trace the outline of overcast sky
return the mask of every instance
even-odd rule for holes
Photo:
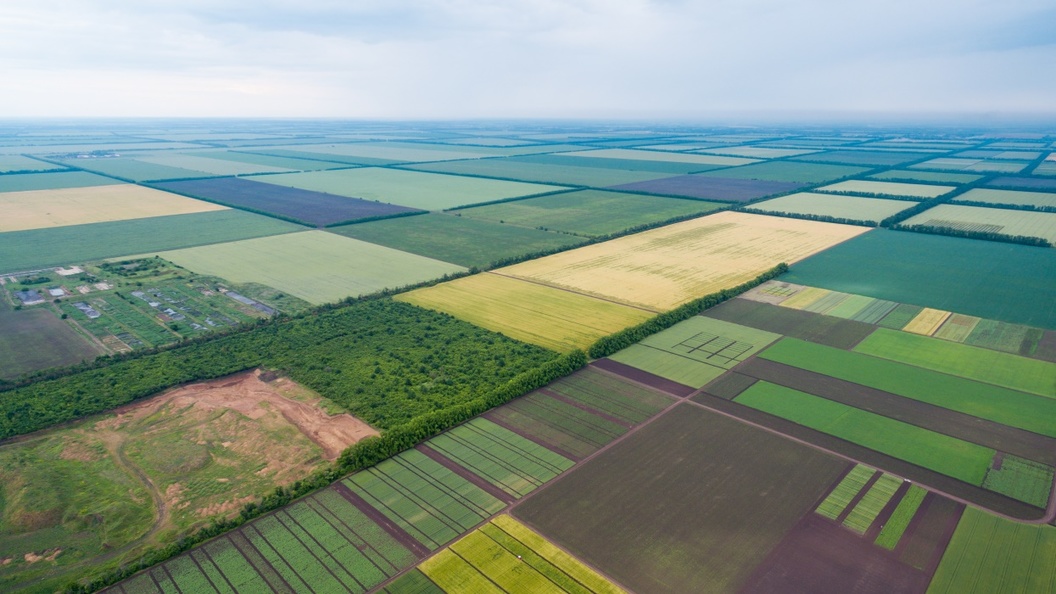
[[[263,116],[399,118],[499,118],[510,117],[701,118],[735,112],[964,112],[1000,114],[1056,111],[1056,4],[1051,0],[888,0],[880,3],[851,0],[61,0],[11,0],[0,3],[0,116]]]

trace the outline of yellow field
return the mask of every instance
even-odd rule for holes
[[[828,290],[811,287],[807,287],[787,299],[781,303],[782,306],[802,310],[816,302],[832,292]]]
[[[398,295],[394,299],[442,312],[513,338],[561,352],[588,347],[599,338],[639,323],[654,315],[649,312],[609,302],[491,273],[483,273]]]
[[[929,336],[931,336],[950,316],[952,312],[928,308],[924,308],[917,316],[902,328],[903,331]]]
[[[719,213],[576,249],[501,269],[498,273],[532,280],[589,295],[602,297],[645,308],[666,310],[707,294],[744,283],[781,262],[790,264],[869,230],[863,227],[726,211]]]
[[[146,218],[157,216],[194,213],[228,209],[226,207],[132,184],[115,185],[62,189],[0,193],[0,211],[5,213],[0,222],[0,232],[45,228],[101,222]]]

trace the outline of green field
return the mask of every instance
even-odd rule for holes
[[[730,167],[758,163],[757,159],[737,157],[727,157],[697,154],[677,153],[616,148],[560,153],[561,157],[580,157],[638,161],[655,161],[681,163],[696,165]]]
[[[810,511],[846,466],[846,462],[690,404],[682,404],[519,505],[512,514],[557,544],[636,592],[676,592],[735,591],[800,518]]]
[[[973,485],[981,485],[994,454],[994,450],[789,388],[759,381],[740,394],[734,401],[851,442],[958,479]]]
[[[17,172],[28,172],[47,171],[59,169],[63,169],[63,166],[19,155],[0,155],[0,173]]]
[[[1056,413],[1056,401],[993,385],[985,384],[907,364],[793,339],[786,337],[759,355],[762,358],[837,378],[1010,426],[1056,437],[1056,428],[1051,421]],[[911,364],[928,355],[924,346],[919,354],[910,358]],[[927,339],[942,346],[963,346],[935,339]],[[1027,360],[1051,367],[1055,364]],[[983,351],[988,354],[1006,356],[1001,353]],[[900,335],[917,337],[911,334],[896,332]],[[880,329],[876,332],[893,332]]]
[[[463,271],[463,267],[321,231],[304,232],[158,253],[161,257],[201,274],[223,278],[235,283],[258,283],[275,288],[315,304],[337,301],[346,297],[370,294],[386,288],[400,287]]]
[[[105,353],[103,349],[80,335],[66,322],[61,320],[46,304],[27,310],[19,311],[0,309],[0,378],[13,378],[22,374],[58,366],[72,365]]]
[[[608,358],[694,388],[699,388],[780,338],[777,334],[702,316],[694,316],[612,355]]]
[[[988,489],[1028,503],[1042,509],[1047,508],[1051,491],[1053,486],[1054,472],[1053,467],[1015,456],[1006,454],[1002,458],[1000,468],[996,468],[997,464],[993,465],[988,471],[982,486]]]
[[[438,144],[387,142],[368,142],[364,143],[301,145],[292,145],[275,149],[289,149],[317,154],[323,159],[327,155],[390,161],[388,162],[423,162],[478,158],[492,156],[503,156],[560,150],[567,150],[573,148],[560,145],[513,147],[487,147],[457,146]],[[272,148],[268,147],[261,152],[272,152]]]
[[[11,192],[30,191],[112,185],[123,183],[115,179],[81,171],[62,171],[45,173],[0,175],[0,192]]]
[[[152,180],[212,177],[213,175],[201,171],[147,162],[125,157],[114,157],[112,158],[80,159],[69,159],[62,161],[67,165],[113,177],[138,182]]]
[[[469,208],[456,211],[463,217],[493,221],[501,221],[527,227],[535,227],[595,237],[616,233],[635,226],[655,223],[674,218],[706,213],[721,208],[722,204],[704,201],[640,195],[596,190],[583,190],[497,204]]]
[[[299,225],[233,209],[217,211],[41,229],[0,233],[0,272],[10,272],[71,264],[80,264],[94,260],[167,250],[288,233],[304,229]]]
[[[550,251],[582,243],[584,239],[566,234],[484,220],[441,213],[429,213],[422,215],[395,218],[329,228],[328,231],[344,236],[468,267],[485,267],[500,260],[538,252]]]
[[[797,157],[793,160],[829,162],[853,165],[882,166],[893,166],[927,157],[931,153],[914,152],[888,151],[836,150],[814,153],[805,156]]]
[[[485,419],[478,418],[427,441],[426,445],[515,498],[521,498],[572,466],[573,462],[535,443]]]
[[[1040,237],[1056,245],[1056,212],[1039,212],[949,204],[941,204],[900,223],[905,226],[920,225],[950,228],[956,230],[987,232],[1013,236]]]
[[[550,183],[577,186],[604,187],[666,177],[666,173],[630,169],[626,170],[593,167],[571,164],[566,165],[534,162],[531,158],[510,157],[506,158],[476,159],[460,161],[450,161],[410,166],[415,170],[439,173],[460,174],[534,182]]]
[[[913,203],[907,201],[848,196],[838,196],[816,193],[797,193],[751,204],[749,210],[780,215],[782,213],[820,216],[871,223],[876,223],[892,215],[912,207]]]
[[[753,179],[771,181],[796,182],[810,184],[820,183],[851,176],[866,172],[868,168],[838,165],[788,161],[772,161],[704,173],[700,175],[741,179]]]
[[[884,473],[865,494],[855,507],[851,509],[843,524],[847,527],[860,534],[864,534],[868,530],[882,510],[891,499],[902,484],[903,479]]]
[[[879,329],[855,347],[854,351],[936,371],[1052,398],[1056,398],[1056,364],[914,334],[884,329]]]
[[[966,184],[974,182],[982,178],[982,176],[970,174],[920,171],[906,170],[890,170],[879,173],[869,175],[870,178],[880,180],[919,181],[928,182]]]
[[[789,273],[781,277],[782,281],[874,297],[906,304],[914,304],[986,318],[1056,330],[1056,300],[1042,298],[1056,286],[1056,250],[1013,244],[878,229],[842,243],[793,265]]]
[[[850,180],[818,188],[818,191],[840,193],[845,192],[872,195],[885,195],[924,198],[934,198],[954,190],[955,186],[948,186],[862,180]]]
[[[517,594],[533,594],[539,592],[566,592],[580,594],[619,593],[623,590],[511,517],[503,515],[496,518],[423,563],[420,568],[442,591],[451,594],[491,592]]]
[[[912,485],[905,494],[880,532],[875,541],[877,545],[890,550],[895,548],[905,532],[920,506],[927,491],[916,485]]]
[[[341,483],[355,492],[430,550],[434,551],[503,508],[503,503],[476,486],[416,450],[409,450],[353,475]]]
[[[1024,205],[1040,207],[1056,208],[1056,193],[1021,191],[980,188],[973,188],[953,199],[952,203],[963,202],[978,202],[997,205]]]
[[[1028,162],[994,161],[975,159],[969,159],[950,157],[933,159],[922,163],[910,166],[911,168],[982,172],[1007,173],[1017,173],[1021,171],[1027,166]]]
[[[877,471],[861,464],[857,464],[836,486],[817,507],[815,512],[822,516],[835,521],[845,510],[852,500],[864,487]]]
[[[797,156],[817,152],[816,150],[806,149],[795,149],[773,148],[754,146],[740,146],[734,147],[709,148],[697,151],[699,153],[737,156],[764,159],[780,158]],[[677,149],[677,144],[672,147]]]
[[[228,161],[279,168],[294,171],[310,171],[340,167],[341,165],[322,161],[265,155],[231,150],[225,151],[202,151],[185,153],[190,155]]]
[[[395,299],[449,314],[469,322],[526,342],[563,352],[577,348],[586,349],[598,339],[653,317],[651,312],[575,293],[490,273],[483,273],[402,294]]]
[[[252,180],[308,190],[389,203],[427,210],[442,210],[473,204],[550,192],[567,189],[559,186],[547,185],[372,167],[317,172],[254,176]]]
[[[1029,525],[1002,519],[971,507],[967,507],[928,589],[928,594],[1007,594],[1033,592],[1053,592],[1056,588],[1056,563],[1051,562],[1056,556],[1056,528],[1045,525]]]
[[[215,175],[240,175],[262,173],[271,173],[290,172],[289,168],[236,161],[228,159],[214,159],[201,154],[196,155],[176,153],[137,157],[138,161],[164,166],[190,170]]]

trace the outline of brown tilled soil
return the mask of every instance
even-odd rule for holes
[[[260,373],[258,369],[214,380],[186,385],[154,397],[116,409],[117,417],[99,423],[117,428],[131,421],[147,417],[168,404],[173,411],[191,407],[204,413],[224,408],[236,411],[253,421],[266,416],[270,409],[277,411],[285,420],[323,449],[328,460],[335,460],[342,450],[368,436],[378,435],[377,431],[362,421],[348,414],[329,415],[318,406],[285,396],[284,392],[296,387],[295,383],[285,378],[279,378],[267,384],[259,378]]]
[[[590,364],[595,367],[618,375],[675,396],[684,397],[694,393],[696,389],[616,361],[602,357]]]

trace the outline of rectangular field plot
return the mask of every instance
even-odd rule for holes
[[[1027,166],[1028,162],[1002,161],[993,161],[974,159],[968,159],[952,157],[934,159],[910,166],[912,168],[984,172],[1013,173],[1019,173]]]
[[[701,174],[701,176],[796,183],[803,184],[815,184],[857,175],[865,172],[870,169],[860,167],[789,161],[772,161],[709,172]]]
[[[894,166],[928,157],[930,153],[924,153],[884,151],[840,150],[831,151],[819,152],[797,157],[793,160],[817,162],[827,162],[854,165],[879,166]]]
[[[417,216],[412,216],[333,227],[329,231],[340,235],[413,253],[468,267],[484,267],[506,258],[553,250],[582,243],[585,239],[565,234],[483,220],[477,220],[463,216],[455,216],[445,213],[430,213]]]
[[[980,175],[960,173],[936,172],[908,170],[897,170],[897,169],[869,175],[870,178],[880,180],[914,181],[963,184],[975,182],[983,177]]]
[[[1039,300],[1040,295],[1049,295],[1056,284],[1056,250],[1013,244],[878,229],[830,249],[796,265],[781,280],[793,283],[875,297],[905,304],[917,304],[979,317],[1056,330],[1056,300]]]
[[[594,187],[605,187],[620,184],[637,182],[664,177],[671,174],[647,170],[603,168],[578,165],[566,159],[567,164],[557,163],[538,163],[531,157],[508,157],[444,162],[410,166],[411,169],[439,173],[479,176],[523,181]]]
[[[1029,525],[1003,519],[970,507],[964,512],[927,592],[935,594],[967,594],[1029,592],[1051,592],[1056,581],[1056,565],[1051,560],[1056,557],[1056,528],[1048,525]]]
[[[956,203],[971,203],[990,204],[998,206],[1031,206],[1041,209],[1047,208],[1056,210],[1056,193],[1004,190],[981,188],[974,188],[954,198],[951,202]]]
[[[300,233],[219,244],[160,253],[161,257],[201,274],[220,277],[235,283],[258,283],[275,288],[315,304],[336,301],[346,297],[368,294],[384,289],[404,286],[463,271],[462,267],[321,231],[309,231]]]
[[[761,381],[755,383],[736,398],[736,402],[865,447],[938,472],[976,486],[981,485],[994,450],[796,390]]]
[[[940,196],[954,190],[955,186],[949,186],[861,180],[848,180],[816,189],[821,192],[846,193],[852,193],[883,196],[891,196],[925,198],[932,198]]]
[[[815,512],[822,516],[835,521],[842,515],[851,502],[871,480],[877,472],[873,469],[858,463],[836,486],[816,508]]]
[[[924,308],[911,320],[905,326],[900,329],[905,332],[927,336],[931,335],[951,317],[951,312],[929,308]]]
[[[730,212],[723,212],[580,248],[502,269],[500,273],[650,309],[669,309],[712,292],[737,285],[753,278],[781,262],[791,263],[866,231],[861,227]]]
[[[1043,509],[1047,507],[1053,484],[1054,469],[1050,466],[1008,454],[999,454],[988,471],[983,483],[984,488],[1000,493]]]
[[[442,465],[416,450],[410,450],[353,475],[341,483],[387,517],[428,549],[434,551],[500,510],[504,503]]]
[[[272,218],[230,209],[223,209],[218,211],[155,217],[41,229],[0,233],[0,273],[79,263],[114,257],[120,257],[157,250],[168,250],[200,245],[287,233],[304,229],[304,227]]]
[[[797,193],[752,204],[749,208],[754,212],[779,215],[786,213],[797,215],[810,215],[828,217],[850,221],[859,221],[869,223],[876,223],[892,215],[912,207],[913,203],[900,200],[846,196],[837,196],[815,193]]]
[[[791,191],[799,188],[802,184],[789,182],[715,177],[706,177],[698,175],[683,175],[632,183],[611,186],[611,189],[664,195],[681,196],[705,200],[713,200],[727,202],[746,202],[771,195]]]
[[[856,352],[917,366],[928,369],[1056,399],[1056,364],[995,351],[886,329],[879,329],[855,347]]]
[[[860,534],[865,534],[869,529],[880,513],[903,483],[903,479],[884,473],[864,495],[860,501],[850,510],[843,524],[847,527]]]
[[[206,156],[183,154],[159,154],[150,156],[136,157],[139,161],[172,167],[187,169],[213,175],[239,175],[265,173],[277,173],[290,172],[288,168],[242,162],[225,159],[214,159]]]
[[[19,155],[0,155],[0,173],[25,172],[35,172],[56,170],[65,168],[63,166]]]
[[[531,592],[565,592],[581,594],[617,594],[625,591],[508,515],[496,518],[423,563],[419,569],[443,592],[458,594],[465,592],[492,592],[516,594]]]
[[[13,174],[0,176],[0,192],[21,192],[43,190],[51,190],[97,186],[110,186],[123,183],[115,179],[81,171],[60,171],[54,172],[27,174]]]
[[[492,273],[483,273],[402,294],[395,299],[446,313],[513,338],[562,352],[578,348],[585,349],[598,339],[652,317],[652,312]]]
[[[1056,179],[1032,177],[998,177],[987,182],[986,185],[991,187],[1021,189],[1026,190],[1056,191]]]
[[[805,311],[792,309],[744,299],[733,299],[708,310],[703,314],[708,317],[744,325],[778,334],[842,349],[851,348],[875,330],[871,325],[853,320],[847,320]]]
[[[425,210],[441,210],[478,203],[551,192],[565,189],[565,187],[499,180],[391,169],[369,167],[364,168],[304,173],[270,175],[257,177],[256,181],[313,191],[388,203]]]
[[[103,349],[82,337],[52,311],[40,308],[18,311],[7,311],[0,309],[0,378],[13,378],[26,373],[48,368],[75,364],[105,353]]]
[[[961,231],[971,231],[1016,236],[1039,237],[1056,244],[1056,212],[1037,212],[948,204],[941,204],[909,219],[900,224],[909,227],[916,225],[948,228]]]
[[[381,162],[423,162],[478,158],[488,156],[499,156],[521,152],[513,149],[495,149],[419,143],[380,142],[304,145],[270,148],[259,151],[271,153],[277,150],[291,150],[317,156],[322,159],[332,156],[361,159],[363,163],[374,164]],[[543,150],[534,147],[525,147],[521,151],[536,152]]]
[[[131,184],[122,184],[79,188],[0,193],[0,211],[6,213],[0,223],[0,232],[15,231],[172,215],[224,210],[225,207]]]
[[[513,515],[563,548],[637,592],[672,592],[737,591],[755,568],[803,515],[807,515],[847,464],[817,451],[685,403],[518,506]]]
[[[482,418],[478,418],[429,440],[425,445],[446,457],[514,498],[521,498],[572,466],[573,462],[511,431]]]
[[[137,182],[167,179],[175,179],[205,177],[210,177],[216,175],[199,171],[166,165],[157,164],[126,157],[113,157],[111,158],[81,159],[70,159],[61,161],[68,165],[82,169],[125,180]]]
[[[669,162],[684,163],[695,165],[729,167],[757,163],[758,159],[679,153],[614,148],[606,149],[560,153],[561,157],[580,157],[625,160],[665,161]],[[703,166],[701,170],[709,168]]]
[[[213,150],[187,153],[186,154],[215,160],[228,161],[255,166],[264,166],[286,171],[310,171],[340,167],[344,165],[315,160],[257,154],[233,150]]]
[[[662,174],[666,175],[654,175],[653,179],[667,175],[678,175],[715,169],[722,166],[665,160],[610,158],[592,157],[590,152],[579,152],[575,154],[565,153],[527,155],[516,158],[518,163],[527,163],[565,167],[569,166],[615,172],[618,176],[622,172]],[[653,153],[662,155],[665,153]]]
[[[1056,400],[993,385],[985,384],[912,365],[786,338],[760,354],[761,358],[877,389],[903,397],[1056,438],[1056,428],[1050,421],[1056,413]],[[933,339],[927,339],[941,345],[962,346]],[[927,355],[922,351],[916,365]],[[917,338],[912,335],[894,332],[899,335]],[[1030,361],[1051,366],[1049,363]]]
[[[710,148],[697,151],[701,153],[762,159],[768,159],[790,157],[813,153],[818,151],[809,149],[795,149],[773,148],[754,146],[740,146],[738,147]]]
[[[611,359],[691,387],[699,388],[780,338],[779,335],[711,318],[695,316],[612,355]]]
[[[514,224],[526,227],[539,228],[589,236],[600,236],[618,232],[640,225],[657,223],[671,219],[705,213],[720,208],[722,204],[703,201],[592,190],[582,190],[496,204],[469,208],[456,211],[461,217]]]
[[[262,183],[243,178],[225,177],[199,180],[189,180],[155,183],[155,187],[217,203],[295,220],[306,225],[323,226],[363,219],[384,217],[413,212],[413,209],[382,203]]]

